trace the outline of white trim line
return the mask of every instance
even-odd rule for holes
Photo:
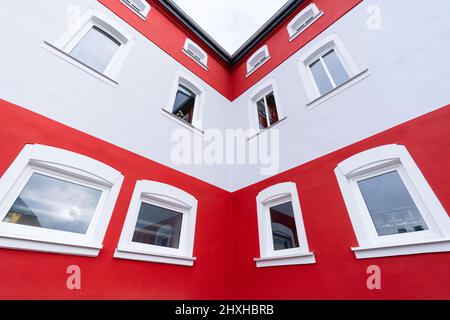
[[[258,268],[264,267],[283,266],[292,265],[315,264],[316,262],[315,257],[313,252],[308,252],[303,254],[290,255],[271,257],[258,258],[254,258],[254,262],[255,261]]]
[[[142,252],[138,250],[126,249],[117,248],[114,254],[114,258],[142,261],[145,262],[151,262],[167,264],[172,264],[192,267],[196,259],[195,257],[183,256],[155,253]]]

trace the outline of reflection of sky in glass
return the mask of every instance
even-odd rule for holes
[[[93,214],[100,198],[102,191],[86,187],[73,183],[34,173],[29,180],[3,221],[6,222],[70,232],[84,234],[87,230]]]
[[[115,39],[98,27],[94,26],[87,33],[78,44],[74,47],[70,53],[70,55],[91,67],[100,72],[104,72],[120,46],[120,42]]]

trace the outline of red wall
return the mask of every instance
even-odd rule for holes
[[[450,214],[450,105],[359,142],[266,180],[233,193],[234,221],[234,257],[236,269],[235,280],[236,299],[450,299],[450,253],[438,253],[357,260],[350,248],[358,245],[334,172],[338,163],[359,152],[382,145],[394,143],[405,145],[446,210]],[[256,209],[256,196],[262,190],[272,185],[288,181],[296,182],[297,186],[310,250],[315,252],[317,264],[264,268],[256,268],[253,258],[259,256],[259,246]],[[368,290],[366,286],[367,275],[366,270],[369,265],[378,265],[381,269],[382,290]]]
[[[232,297],[232,266],[231,225],[232,201],[230,193],[83,133],[29,111],[0,100],[0,176],[4,172],[27,143],[37,143],[58,147],[88,156],[107,164],[120,171],[125,177],[104,241],[104,247],[97,258],[82,257],[4,249],[0,249],[0,299],[194,299],[226,299]],[[113,258],[114,251],[117,245],[136,181],[142,179],[160,181],[187,191],[198,199],[198,206],[194,253],[197,259],[193,267],[189,267],[124,260]],[[82,290],[67,290],[66,285],[67,276],[66,269],[70,265],[77,265],[81,267],[82,281]]]

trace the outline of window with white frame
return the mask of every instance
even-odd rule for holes
[[[247,65],[246,63],[247,69],[247,76],[248,76],[260,67],[271,58],[269,52],[268,47],[269,46],[265,45],[259,49],[247,60]]]
[[[185,124],[187,128],[195,130],[197,132],[202,132],[203,119],[203,91],[199,84],[195,83],[194,80],[186,75],[177,75],[173,87],[172,92],[167,107],[162,109],[164,115],[169,115],[170,118],[180,120],[178,123]]]
[[[287,27],[288,33],[291,41],[295,38],[306,29],[323,14],[314,3],[311,3],[297,15],[291,20]]]
[[[119,172],[112,168],[91,158],[68,151],[38,144],[25,146],[18,156],[0,179],[0,247],[37,251],[88,256],[97,256],[102,246],[103,239],[123,178]]]
[[[116,252],[113,256],[117,258],[191,266],[194,264],[193,250],[197,204],[197,200],[191,195],[184,191],[169,185],[153,181],[142,180],[137,182]]]
[[[401,145],[386,145],[362,152],[340,163],[335,170],[336,175],[360,246],[353,249],[357,258],[365,258],[434,252],[450,251],[450,222],[447,214],[419,169],[405,147]]]
[[[151,8],[148,2],[144,0],[121,0],[121,2],[125,4],[127,6],[135,13],[140,17],[145,20]]]
[[[340,88],[344,88],[351,85],[355,81],[363,78],[362,76],[367,70],[361,70],[355,62],[337,35],[333,34],[319,41],[300,58],[300,70],[305,86],[307,94],[309,100],[308,105],[321,97],[328,96],[333,92]]]
[[[117,84],[115,79],[134,41],[119,23],[110,18],[89,8],[80,18],[76,20],[60,38],[53,44],[44,41],[46,48],[62,58],[76,65],[85,71],[111,84]]]
[[[294,182],[287,182],[272,186],[260,192],[257,197],[258,230],[259,230],[260,252],[261,258],[255,258],[257,267],[264,267],[315,263],[315,258],[313,253],[309,251],[296,185]]]
[[[201,49],[198,45],[191,40],[187,38],[185,42],[185,44],[183,48],[183,52],[185,53],[200,65],[207,70],[208,66],[208,56],[205,51]]]

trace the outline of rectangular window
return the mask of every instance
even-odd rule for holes
[[[271,221],[274,251],[294,248],[298,248],[299,244],[296,225],[293,208],[291,202],[286,202],[269,208]]]
[[[70,182],[35,173],[34,172],[19,195],[3,220],[3,222],[30,226],[82,234],[86,233],[102,193],[102,191]]]
[[[134,242],[154,245],[158,246],[178,249],[179,245],[182,221],[182,213],[172,210],[150,204],[142,202],[140,208],[136,225],[132,240]]]
[[[121,42],[116,39],[106,32],[94,25],[87,33],[75,46],[69,53],[71,56],[96,70],[101,73],[105,71],[121,45]]]
[[[191,124],[192,124],[196,95],[195,93],[186,87],[180,84],[178,87],[178,90],[176,94],[174,105],[172,113],[176,116]]]
[[[334,49],[332,49],[317,59],[309,65],[311,71],[315,81],[317,87],[321,95],[325,94],[337,87],[341,85],[350,79],[349,73],[346,70],[342,62]]]
[[[256,102],[258,112],[259,128],[264,129],[269,127],[279,121],[279,117],[276,103],[274,94],[275,93],[271,92],[266,95]]]
[[[422,231],[428,230],[428,226],[423,219],[413,199],[407,189],[402,179],[396,170],[359,181],[357,183],[377,232],[379,236]]]

